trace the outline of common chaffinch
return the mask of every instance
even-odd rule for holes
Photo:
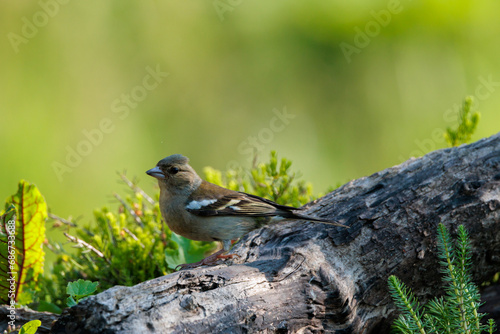
[[[281,205],[257,196],[224,188],[201,179],[192,167],[188,164],[189,158],[179,154],[174,154],[159,161],[156,166],[145,173],[157,179],[160,189],[160,196],[159,203],[162,216],[172,231],[189,239],[203,241],[221,241],[224,248],[198,263],[181,265],[182,268],[191,268],[206,264],[213,264],[222,258],[230,258],[235,254],[222,255],[230,250],[232,240],[236,240],[250,231],[269,223],[284,220],[301,220],[324,223],[342,227],[348,227],[334,221],[323,219],[305,214],[303,209]]]

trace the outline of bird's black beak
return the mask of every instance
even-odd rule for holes
[[[157,165],[156,167],[153,168],[145,172],[149,175],[158,179],[165,179],[165,175],[164,174]]]

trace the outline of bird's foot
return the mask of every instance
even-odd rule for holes
[[[176,266],[175,270],[193,269],[204,265],[215,265],[221,259],[230,259],[236,256],[236,257],[240,257],[239,255],[235,254],[224,254],[226,251],[223,249],[213,254],[198,262],[194,263],[181,264],[177,266]]]

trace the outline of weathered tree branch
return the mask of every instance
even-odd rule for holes
[[[348,229],[307,222],[290,222],[259,229],[245,236],[233,250],[242,257],[232,263],[178,272],[130,287],[117,286],[85,300],[76,306],[66,310],[52,328],[52,333],[215,333],[386,333],[396,312],[387,290],[387,276],[394,274],[404,281],[422,301],[443,293],[436,251],[436,226],[441,221],[455,233],[457,225],[463,224],[470,233],[473,263],[472,274],[476,282],[488,280],[500,267],[500,133],[470,145],[436,151],[364,178],[352,181],[308,206],[311,213],[334,219],[352,228]]]

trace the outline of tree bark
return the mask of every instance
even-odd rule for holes
[[[438,223],[443,222],[455,237],[457,225],[464,225],[470,235],[473,266],[471,272],[476,283],[490,279],[500,266],[500,133],[472,144],[432,152],[422,157],[348,183],[320,199],[307,205],[309,212],[348,225],[349,229],[309,222],[286,222],[256,230],[245,236],[232,250],[241,257],[221,265],[178,272],[130,287],[117,286],[85,300],[74,307],[67,309],[53,327],[51,333],[323,333],[387,333],[397,313],[388,291],[387,282],[389,275],[397,275],[423,303],[434,296],[444,294],[436,250],[436,231]]]

